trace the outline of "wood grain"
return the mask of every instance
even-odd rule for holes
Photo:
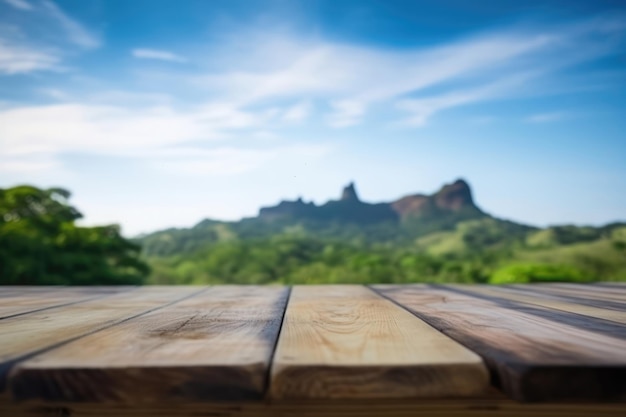
[[[491,369],[495,381],[507,394],[516,399],[525,401],[608,400],[626,400],[626,342],[622,340],[512,309],[503,307],[495,302],[465,295],[452,291],[420,285],[395,286],[382,285],[374,287],[376,291],[404,306],[435,327],[481,355]]]
[[[290,399],[319,398],[330,399],[431,397],[476,395],[484,392],[488,384],[487,370],[479,357],[409,313],[363,286],[296,286],[292,290],[272,368],[270,394],[273,399]]]
[[[132,317],[181,299],[204,290],[204,288],[192,287],[144,287],[135,290],[109,296],[109,297],[42,311],[5,319],[0,321],[0,392],[4,391],[7,373],[16,362],[36,353],[74,339]]]
[[[118,287],[45,287],[41,288],[35,287],[18,287],[4,288],[0,287],[0,319],[26,314],[31,312],[44,310],[95,299],[137,288],[133,286],[120,286]]]
[[[539,291],[530,292],[517,288],[500,286],[478,285],[460,285],[447,287],[459,289],[467,293],[479,296],[484,296],[488,298],[504,300],[541,307],[548,309],[547,317],[551,314],[558,317],[552,310],[556,310],[613,322],[621,324],[626,324],[626,310],[620,311],[581,304],[559,298]],[[598,323],[597,321],[591,320],[586,320],[588,324]],[[624,334],[626,332],[626,327],[619,326]]]
[[[207,292],[172,305],[124,322],[37,356],[18,365],[11,374],[10,385],[15,398],[56,400],[144,403],[164,401],[257,400],[263,396],[272,353],[276,342],[287,299],[288,289],[284,287],[221,286],[210,288]]]
[[[543,284],[530,285],[528,284],[518,284],[511,287],[523,289],[535,293],[539,293],[555,295],[574,302],[581,304],[597,306],[603,308],[619,310],[626,310],[626,288],[622,289],[616,288],[605,288],[601,286],[595,285]]]

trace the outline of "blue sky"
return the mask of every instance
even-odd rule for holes
[[[235,219],[256,214],[258,207],[300,197],[320,203],[338,196],[341,187],[353,179],[364,201],[388,201],[410,193],[430,193],[461,176],[470,182],[479,206],[494,215],[536,225],[563,223],[597,224],[626,219],[626,12],[623,1],[346,1],[330,1],[0,0],[0,188],[28,182],[42,187],[62,186],[73,191],[72,201],[85,215],[84,224],[120,223],[127,236],[171,226],[191,226],[202,218]]]

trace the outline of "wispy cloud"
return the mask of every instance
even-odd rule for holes
[[[43,10],[62,27],[71,42],[82,47],[89,48],[94,48],[99,47],[101,43],[99,38],[88,30],[80,23],[69,16],[56,4],[50,0],[42,0],[41,5]]]
[[[4,0],[4,2],[17,9],[22,10],[29,11],[33,10],[33,7],[28,1],[24,0]]]
[[[298,41],[295,36],[291,42],[269,40],[265,46],[257,37],[247,47],[243,41],[237,42],[238,49],[249,50],[249,54],[237,54],[231,59],[222,57],[235,71],[209,74],[199,77],[199,83],[223,99],[243,105],[267,101],[302,98],[324,101],[332,110],[327,119],[331,127],[346,127],[361,123],[373,105],[387,103],[409,113],[405,123],[415,126],[423,126],[436,114],[447,109],[487,100],[510,98],[536,91],[536,81],[548,79],[564,69],[616,53],[624,43],[625,27],[618,18],[595,18],[585,22],[542,29],[524,29],[519,27],[484,34],[437,46],[396,51],[369,47],[325,42]],[[267,50],[267,55],[280,57],[274,66],[259,58]],[[437,93],[423,94],[436,87]]]
[[[564,112],[550,112],[548,113],[541,113],[532,115],[526,118],[526,122],[531,123],[543,123],[552,122],[564,119],[568,114]]]
[[[397,104],[398,108],[405,111],[411,115],[407,118],[403,120],[405,124],[415,126],[424,126],[431,117],[438,112],[459,106],[511,95],[511,92],[526,84],[528,80],[537,75],[536,73],[521,73],[470,89],[454,91],[424,98],[400,100]]]
[[[71,152],[139,158],[149,155],[187,172],[240,172],[267,162],[267,154],[254,150],[247,152],[232,144],[260,138],[270,132],[278,138],[283,137],[281,130],[295,123],[306,123],[317,116],[333,128],[346,128],[366,122],[369,115],[383,107],[390,124],[414,127],[426,126],[437,114],[453,108],[493,100],[512,99],[529,93],[542,94],[537,82],[553,82],[560,70],[616,53],[623,42],[625,27],[608,20],[604,23],[595,22],[541,30],[508,29],[423,48],[389,50],[360,45],[348,45],[283,36],[280,42],[253,37],[237,43],[238,48],[224,46],[223,55],[212,53],[212,60],[220,64],[181,81],[179,74],[172,75],[173,82],[160,83],[160,92],[142,94],[110,92],[95,100],[76,101],[77,95],[63,95],[52,85],[47,94],[57,99],[59,104],[44,106],[26,106],[0,111],[0,158],[13,158],[24,166],[34,160],[42,167]],[[13,73],[54,68],[60,57],[0,42],[0,72]],[[183,83],[205,93],[204,97],[177,107],[167,94],[167,88],[174,97]],[[130,51],[137,58],[184,62],[185,58],[168,51],[140,48]],[[97,45],[97,40],[80,30],[72,30],[74,41],[84,47]],[[48,11],[67,23],[66,17],[54,3],[44,0]],[[531,115],[529,122],[551,121],[563,115]],[[275,150],[286,151],[281,139],[276,139]],[[217,145],[228,138],[230,146]],[[184,169],[184,158],[191,162]]]
[[[279,159],[284,160],[320,158],[332,150],[328,144],[298,144],[296,145],[280,145],[261,149],[257,148],[241,148],[220,146],[212,149],[192,148],[181,148],[173,150],[167,150],[159,155],[151,154],[151,160],[157,159],[157,169],[164,169],[175,175],[234,175],[252,171]]]
[[[22,73],[26,73],[39,70],[48,70],[56,68],[60,60],[58,55],[45,49],[39,49],[6,42],[0,39],[0,72],[9,75]]]
[[[328,120],[330,126],[339,128],[351,126],[360,123],[362,115],[366,112],[366,103],[359,100],[337,100],[330,102],[330,105],[333,110],[333,113],[329,115]]]
[[[0,17],[0,74],[10,75],[28,73],[47,70],[63,70],[62,62],[73,44],[83,48],[94,48],[100,46],[100,41],[97,37],[78,22],[67,15],[53,2],[49,0],[42,0],[38,2],[29,2],[25,0],[5,0],[3,1],[21,12],[27,10],[28,14],[22,14],[16,18],[15,22],[11,20],[5,21]]]
[[[174,62],[183,63],[187,61],[187,59],[183,57],[168,51],[142,48],[132,50],[131,52],[134,57],[144,59],[150,59],[166,61]]]
[[[327,145],[284,144],[277,142],[271,147],[263,149],[245,147],[225,146],[220,144],[230,131],[254,129],[263,133],[262,126],[273,121],[278,121],[285,114],[277,109],[256,113],[252,113],[217,105],[206,105],[184,112],[175,110],[167,106],[139,109],[133,109],[111,106],[76,104],[56,104],[54,105],[25,107],[0,111],[0,160],[11,160],[11,164],[3,166],[2,171],[20,171],[28,169],[57,167],[60,156],[69,153],[80,153],[150,160],[157,168],[191,174],[237,174],[254,169],[280,156],[287,158],[299,156],[319,157],[327,151]]]
[[[294,123],[301,122],[307,118],[312,110],[312,106],[311,102],[307,101],[302,101],[297,103],[290,107],[283,113],[282,118],[284,121]]]

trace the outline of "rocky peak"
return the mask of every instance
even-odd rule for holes
[[[358,202],[360,201],[356,192],[354,182],[352,182],[349,184],[343,189],[341,197],[341,201],[349,201]]]
[[[445,185],[433,196],[437,207],[454,211],[456,211],[469,206],[474,206],[471,190],[467,182],[462,179],[458,179],[454,183]]]

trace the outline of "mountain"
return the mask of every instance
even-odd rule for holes
[[[354,183],[350,183],[343,190],[339,200],[332,200],[318,207],[312,202],[306,203],[301,199],[294,201],[283,201],[275,206],[260,208],[258,219],[269,221],[289,219],[297,221],[302,220],[322,221],[327,222],[337,221],[347,223],[370,224],[388,221],[405,221],[419,219],[432,220],[450,217],[458,218],[459,213],[463,213],[466,218],[485,217],[484,213],[474,204],[470,188],[466,181],[459,179],[453,183],[444,185],[438,192],[432,195],[417,194],[404,197],[392,202],[373,204],[364,202],[359,199]]]
[[[321,205],[304,201],[300,198],[294,201],[281,201],[277,205],[260,208],[258,216],[234,222],[227,222],[205,219],[189,229],[169,229],[153,233],[141,238],[145,254],[161,256],[187,252],[207,244],[237,239],[261,238],[286,234],[373,244],[408,243],[425,235],[439,232],[454,231],[459,224],[470,221],[488,222],[490,230],[495,228],[507,234],[506,238],[513,238],[534,228],[497,219],[484,212],[475,204],[469,184],[463,178],[446,185],[432,195],[420,194],[408,195],[391,202],[375,203],[364,202],[359,198],[355,184],[351,183],[344,187],[338,199],[329,201]]]
[[[469,183],[459,178],[432,194],[411,194],[390,202],[371,203],[360,200],[354,183],[348,184],[335,199],[319,205],[299,199],[261,208],[257,216],[229,222],[206,219],[187,229],[169,229],[156,232],[138,239],[143,248],[143,255],[153,270],[150,282],[156,284],[263,284],[360,283],[459,282],[500,283],[562,281],[626,280],[626,223],[615,223],[600,227],[566,225],[538,228],[496,218],[476,206]]]

